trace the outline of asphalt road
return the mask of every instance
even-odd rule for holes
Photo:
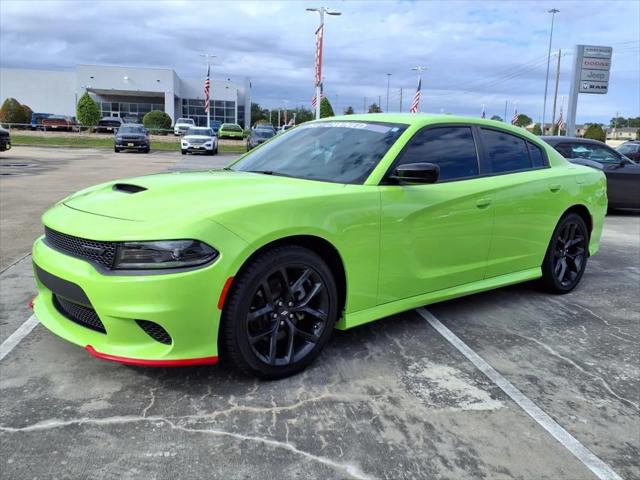
[[[261,382],[241,376],[223,366],[182,369],[140,369],[100,361],[37,326],[0,362],[0,475],[4,478],[93,478],[97,479],[234,478],[418,478],[587,480],[598,478],[589,468],[497,385],[455,347],[418,312],[409,312],[345,332],[337,332],[317,362],[301,375],[276,382]],[[601,252],[590,260],[580,287],[567,296],[541,294],[532,282],[430,306],[427,310],[469,348],[577,442],[610,469],[605,472],[627,479],[640,479],[640,372],[638,295],[640,291],[640,216],[619,214],[607,216]],[[2,314],[0,332],[2,343],[31,315],[24,305],[33,293],[29,256],[0,273]],[[181,159],[159,168],[189,168]],[[200,168],[202,159],[187,157],[193,168]],[[38,223],[38,216],[31,213],[28,224]],[[79,158],[60,167],[83,164]],[[20,244],[30,239],[12,235]]]

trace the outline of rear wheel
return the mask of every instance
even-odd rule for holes
[[[563,294],[571,291],[578,285],[585,270],[588,256],[588,248],[589,234],[586,224],[580,215],[571,212],[560,220],[552,236],[542,267],[542,283],[545,289],[553,293]]]
[[[115,147],[114,146],[114,151],[115,153],[119,153],[121,150],[119,148]]]
[[[304,248],[292,245],[274,248],[252,260],[235,279],[223,310],[221,333],[221,346],[227,359],[235,366],[246,373],[267,379],[283,378],[301,371],[316,358],[330,337],[338,315],[338,298],[336,285],[330,269],[316,253]]]
[[[182,151],[181,149],[181,154],[184,155],[186,155],[187,151],[183,149]]]

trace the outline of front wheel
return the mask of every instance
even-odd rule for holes
[[[308,366],[318,355],[330,337],[338,315],[338,297],[336,284],[331,271],[318,255],[303,247],[289,245],[274,248],[251,260],[235,278],[223,309],[221,329],[221,347],[225,356],[234,366],[247,373],[265,379],[283,378],[299,372]]]
[[[184,155],[188,154],[187,153],[187,151],[183,149],[182,151],[181,149],[181,154]]]
[[[114,148],[114,152],[116,153],[120,153],[121,150],[119,148],[115,147]]]
[[[564,294],[574,289],[580,281],[586,267],[588,252],[589,233],[586,224],[580,215],[572,213],[561,218],[553,234],[542,265],[542,283],[544,288],[551,293]]]

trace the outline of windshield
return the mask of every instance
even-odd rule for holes
[[[340,183],[362,183],[369,175],[384,155],[408,126],[399,124],[347,121],[335,122],[326,122],[312,123],[298,127],[286,135],[277,137],[260,148],[248,154],[232,166],[231,170],[242,171],[250,171]]]
[[[176,123],[190,124],[192,125],[194,124],[194,120],[189,118],[179,118]]]
[[[222,126],[223,130],[236,131],[240,131],[242,130],[240,126],[235,124],[223,124]]]
[[[259,130],[255,130],[250,134],[254,137],[261,138],[270,138],[274,136],[275,132],[271,129],[257,129]]]
[[[140,134],[145,133],[144,131],[144,127],[140,126],[124,126],[120,128],[118,132],[120,133],[129,134]]]
[[[207,128],[188,128],[186,134],[187,135],[211,136],[213,135],[213,133],[211,129]]]

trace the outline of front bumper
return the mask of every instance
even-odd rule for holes
[[[149,148],[149,144],[146,142],[137,141],[133,140],[134,141],[128,141],[124,140],[115,142],[115,147],[120,149],[145,150]]]
[[[6,139],[0,139],[0,151],[6,151],[11,149],[11,144],[10,140]]]
[[[215,147],[214,144],[209,145],[199,144],[183,144],[185,143],[181,144],[181,149],[188,152],[209,152],[213,151]]]
[[[217,362],[217,338],[220,319],[219,298],[226,280],[215,262],[202,268],[174,273],[143,275],[116,275],[99,273],[89,262],[71,257],[51,248],[40,237],[33,246],[33,259],[38,295],[34,302],[34,313],[43,325],[59,336],[84,348],[96,357],[128,364],[166,366],[212,364]],[[54,295],[68,299],[68,291],[56,284],[55,279],[61,279],[64,284],[75,284],[85,295],[107,332],[102,333],[71,320],[61,312]],[[145,320],[160,325],[171,337],[171,344],[161,343],[148,334],[136,320]],[[54,277],[54,282],[41,279],[38,275],[38,269]]]

